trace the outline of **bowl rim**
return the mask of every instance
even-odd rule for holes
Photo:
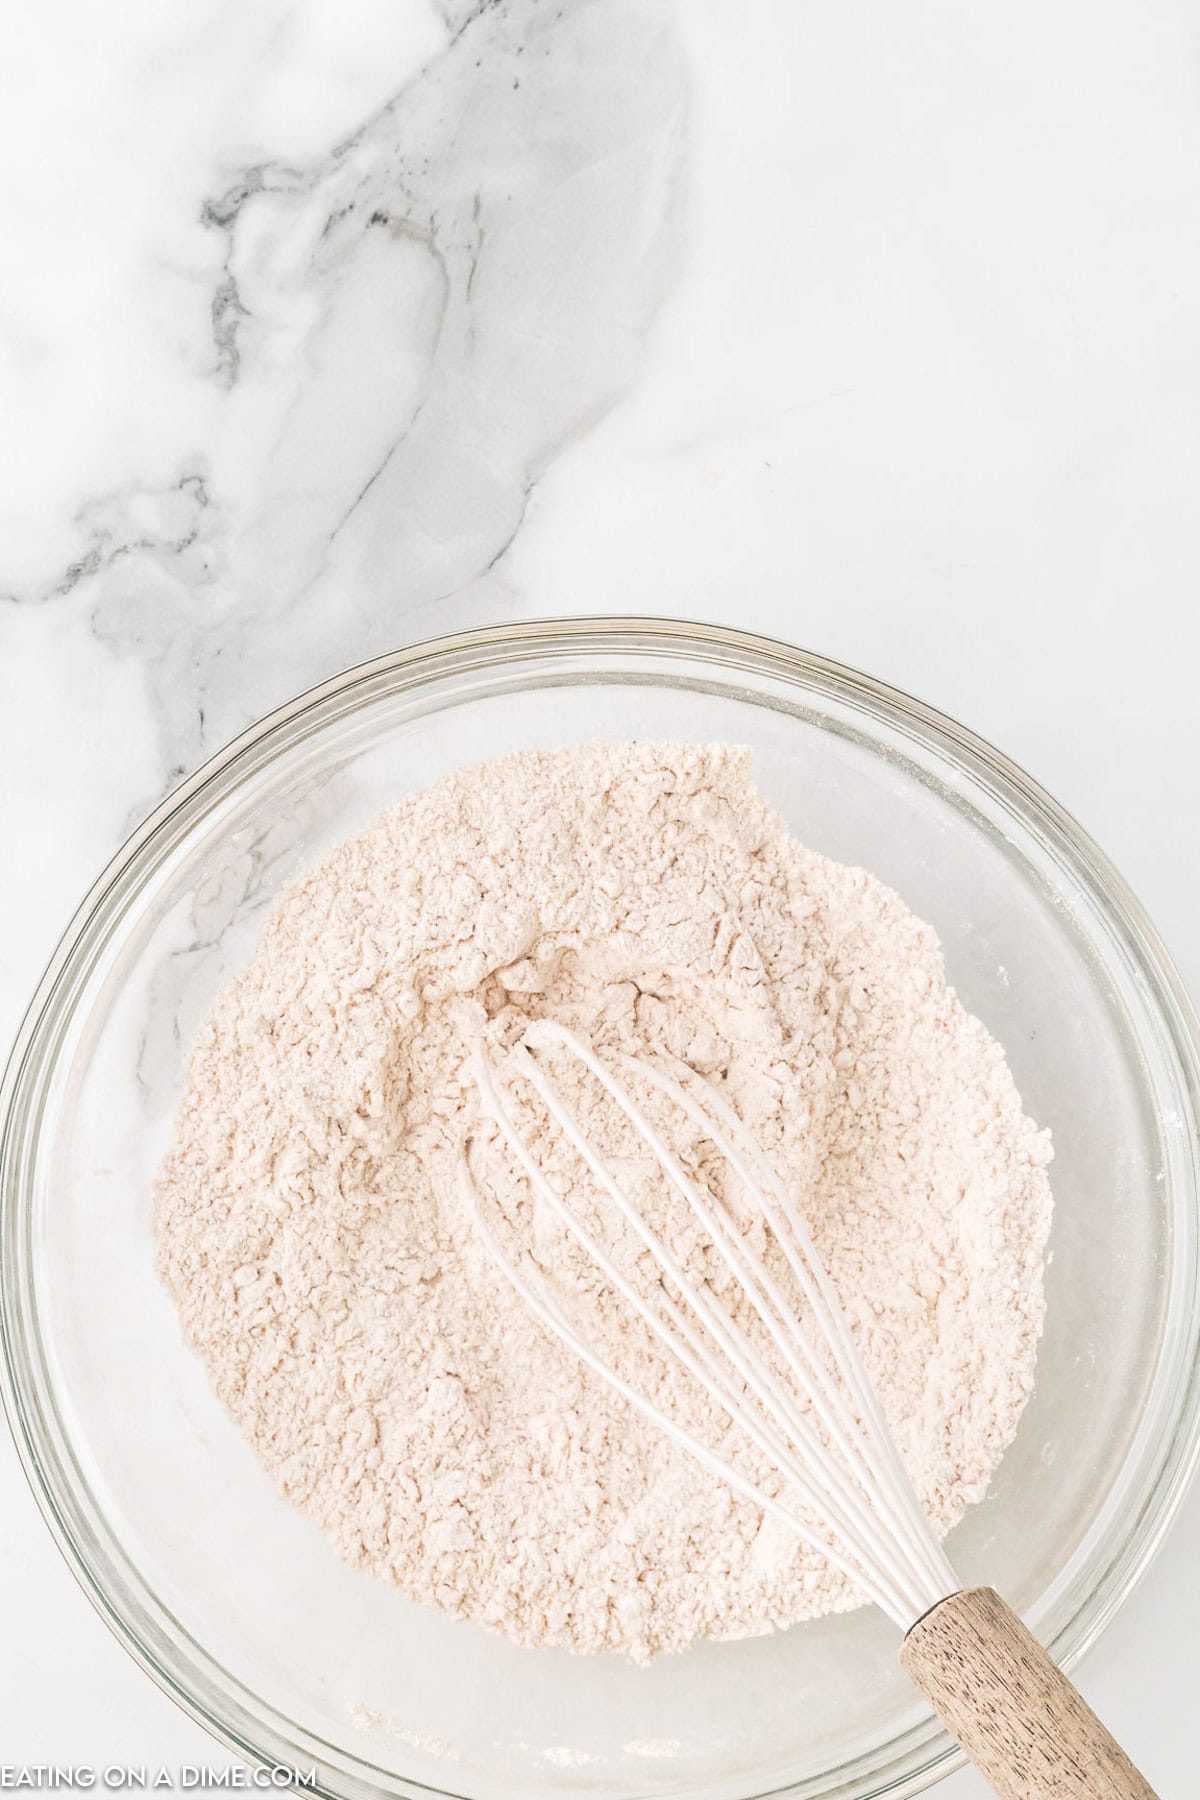
[[[1081,879],[1137,968],[1168,1042],[1188,1100],[1193,1206],[1187,1225],[1191,1265],[1182,1275],[1188,1341],[1176,1349],[1187,1370],[1149,1488],[1128,1539],[1050,1647],[1068,1670],[1093,1646],[1139,1583],[1179,1510],[1200,1458],[1200,1210],[1195,1203],[1200,1163],[1200,1020],[1170,955],[1141,904],[1103,851],[1063,807],[1007,755],[944,712],[849,665],[757,632],[685,619],[615,614],[522,619],[432,637],[366,660],[309,687],[249,725],[167,793],[130,833],[76,906],[51,955],[17,1031],[0,1084],[0,1393],[17,1454],[41,1513],[73,1575],[123,1647],[156,1684],[219,1742],[254,1764],[301,1768],[314,1758],[338,1769],[342,1782],[308,1789],[331,1800],[375,1792],[361,1777],[380,1775],[393,1793],[456,1798],[451,1791],[399,1776],[325,1742],[289,1719],[297,1760],[286,1765],[257,1741],[276,1712],[223,1669],[225,1712],[219,1713],[176,1677],[169,1654],[160,1654],[144,1603],[135,1596],[143,1616],[115,1601],[95,1564],[105,1521],[86,1518],[88,1543],[68,1515],[82,1510],[69,1470],[87,1493],[64,1429],[46,1416],[27,1358],[37,1335],[30,1285],[19,1280],[33,1259],[22,1207],[26,1170],[15,1146],[56,1062],[60,1039],[108,929],[120,918],[144,854],[158,843],[160,855],[184,834],[205,797],[233,788],[309,727],[352,712],[378,694],[415,688],[457,671],[597,651],[718,661],[726,672],[764,670],[827,698],[850,702],[952,751],[969,772],[986,781]],[[926,1721],[867,1754],[893,1758],[870,1773],[861,1756],[818,1780],[871,1776],[871,1795],[916,1795],[962,1764],[964,1758],[944,1732]],[[159,1605],[158,1612],[214,1667],[217,1662]],[[248,1711],[229,1691],[232,1685],[258,1706]],[[776,1787],[775,1795],[812,1791]]]

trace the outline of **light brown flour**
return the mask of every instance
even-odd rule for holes
[[[326,1530],[339,1554],[423,1600],[531,1643],[652,1654],[703,1635],[744,1636],[855,1602],[848,1585],[636,1416],[524,1312],[468,1231],[456,1174],[464,1139],[477,1134],[499,1212],[538,1231],[523,1181],[498,1155],[478,1114],[467,1050],[480,1031],[498,1068],[531,1019],[551,1016],[586,1032],[603,1052],[665,1049],[718,1080],[801,1202],[924,1503],[943,1532],[984,1492],[1029,1394],[1042,1315],[1042,1257],[1049,1223],[1048,1140],[1026,1119],[1000,1049],[946,988],[936,938],[878,881],[801,848],[755,791],[742,750],[640,742],[518,755],[454,775],[401,803],[289,890],[247,967],[221,994],[199,1037],[156,1203],[159,1266],[217,1391],[285,1495]],[[602,1282],[576,1269],[594,1343],[629,1356],[628,1315]],[[638,1377],[718,1443],[725,1419],[649,1364]],[[544,1165],[569,1180],[563,1149],[527,1117]]]

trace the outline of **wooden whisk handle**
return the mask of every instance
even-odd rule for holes
[[[963,1589],[940,1602],[910,1628],[901,1651],[902,1666],[1001,1800],[1156,1800],[1155,1793],[1070,1682],[1004,1601],[990,1588]]]

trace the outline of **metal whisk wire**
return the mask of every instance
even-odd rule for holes
[[[708,1082],[684,1065],[623,1058],[623,1064],[682,1111],[725,1160],[787,1261],[825,1356],[812,1345],[779,1282],[715,1197],[690,1176],[661,1134],[584,1038],[560,1025],[546,1021],[530,1027],[514,1055],[518,1067],[591,1176],[652,1257],[660,1276],[653,1306],[634,1287],[534,1159],[501,1092],[481,1043],[475,1049],[475,1073],[483,1106],[532,1188],[664,1348],[707,1392],[784,1479],[790,1499],[772,1494],[693,1435],[625,1380],[569,1320],[547,1288],[527,1247],[514,1261],[487,1221],[467,1148],[462,1161],[463,1192],[479,1240],[527,1307],[597,1375],[711,1472],[822,1554],[903,1630],[959,1586],[953,1568],[933,1534],[890,1435],[832,1285],[793,1201],[736,1114]],[[747,1298],[787,1373],[783,1380],[709,1286],[690,1277],[669,1244],[655,1232],[588,1139],[534,1052],[556,1044],[583,1063],[638,1134],[673,1191],[685,1203]],[[823,1432],[805,1414],[799,1398],[806,1400]]]

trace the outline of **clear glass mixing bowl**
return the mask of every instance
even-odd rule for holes
[[[404,650],[333,680],[264,720],[178,789],[133,837],[82,904],[33,1001],[4,1084],[2,1318],[8,1408],[19,1448],[50,1526],[90,1595],[135,1658],[198,1719],[250,1759],[315,1768],[328,1795],[601,1796],[906,1795],[953,1767],[954,1752],[900,1676],[895,1631],[871,1609],[750,1642],[705,1644],[651,1667],[530,1650],[407,1603],[388,1587],[340,1565],[315,1528],[281,1501],[211,1394],[151,1268],[150,1193],[193,1031],[219,985],[246,956],[266,910],[293,875],[396,798],[460,764],[523,746],[640,735],[746,742],[761,785],[804,842],[875,871],[939,930],[953,984],[1004,1045],[1028,1109],[1054,1132],[1056,1214],[1037,1387],[989,1494],[949,1540],[963,1578],[995,1583],[1070,1665],[1128,1596],[1176,1507],[1197,1447],[1197,1033],[1192,1013],[1151,926],[1100,852],[1053,802],[1003,757],[942,716],[844,667],[739,632],[656,621],[578,620],[499,627]]]

